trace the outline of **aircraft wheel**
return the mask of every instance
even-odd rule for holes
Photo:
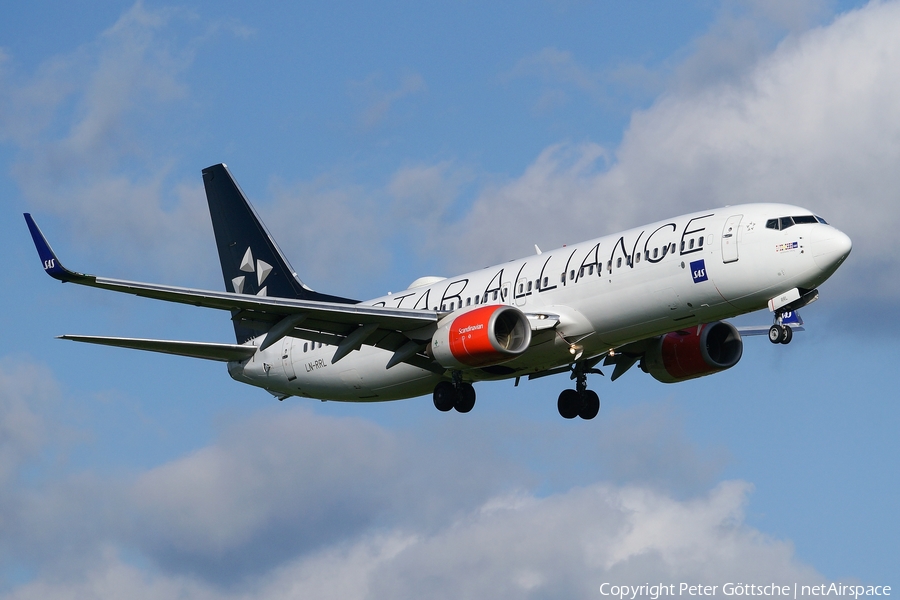
[[[600,400],[598,394],[591,390],[585,390],[583,397],[583,403],[578,415],[585,420],[590,420],[597,416],[600,409]]]
[[[447,381],[441,381],[436,386],[433,393],[433,401],[435,406],[439,411],[446,412],[453,409],[457,401],[458,396],[457,391],[453,384]]]
[[[475,404],[476,398],[476,393],[471,383],[461,383],[457,389],[458,397],[454,406],[457,412],[463,413],[467,413],[471,411]]]
[[[558,399],[558,409],[559,413],[563,418],[572,419],[579,415],[582,403],[582,399],[576,390],[570,389],[566,389],[561,392]]]
[[[792,339],[792,328],[789,326],[783,326],[783,335],[781,341],[782,344],[789,344]]]
[[[778,325],[772,325],[768,331],[768,335],[769,341],[774,344],[781,343],[783,338],[782,327]]]

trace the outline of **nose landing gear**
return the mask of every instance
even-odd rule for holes
[[[797,314],[793,312],[778,312],[775,317],[775,322],[769,330],[768,335],[769,340],[774,344],[787,344],[791,342],[793,335],[792,327],[788,323],[789,319],[793,319],[792,324],[798,321],[802,324]]]
[[[768,335],[769,341],[775,344],[779,343],[784,344],[788,344],[792,340],[793,334],[791,327],[786,325],[776,324],[769,329]]]

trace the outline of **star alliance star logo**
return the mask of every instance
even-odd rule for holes
[[[256,273],[257,279],[257,287],[261,286],[274,267],[261,260],[256,260],[254,265],[254,258],[249,246],[244,255],[239,268],[242,271],[248,273]],[[233,288],[235,293],[242,294],[245,283],[245,276],[241,275],[232,279]],[[260,287],[257,296],[267,296],[267,287]]]

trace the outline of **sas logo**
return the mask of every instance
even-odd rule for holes
[[[693,280],[694,283],[698,283],[709,280],[706,272],[705,263],[703,259],[690,262],[690,267]]]

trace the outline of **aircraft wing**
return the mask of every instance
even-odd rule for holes
[[[352,343],[348,345],[344,354],[364,343],[396,351],[413,339],[428,340],[442,314],[437,311],[391,308],[358,304],[327,302],[241,294],[188,288],[107,278],[71,271],[63,266],[30,214],[25,213],[25,218],[45,271],[57,280],[160,300],[216,309],[232,311],[232,319],[262,323],[270,332],[260,348],[266,348],[288,334],[307,339],[338,345],[349,338]],[[125,342],[115,343],[107,341],[107,345],[125,345]]]

